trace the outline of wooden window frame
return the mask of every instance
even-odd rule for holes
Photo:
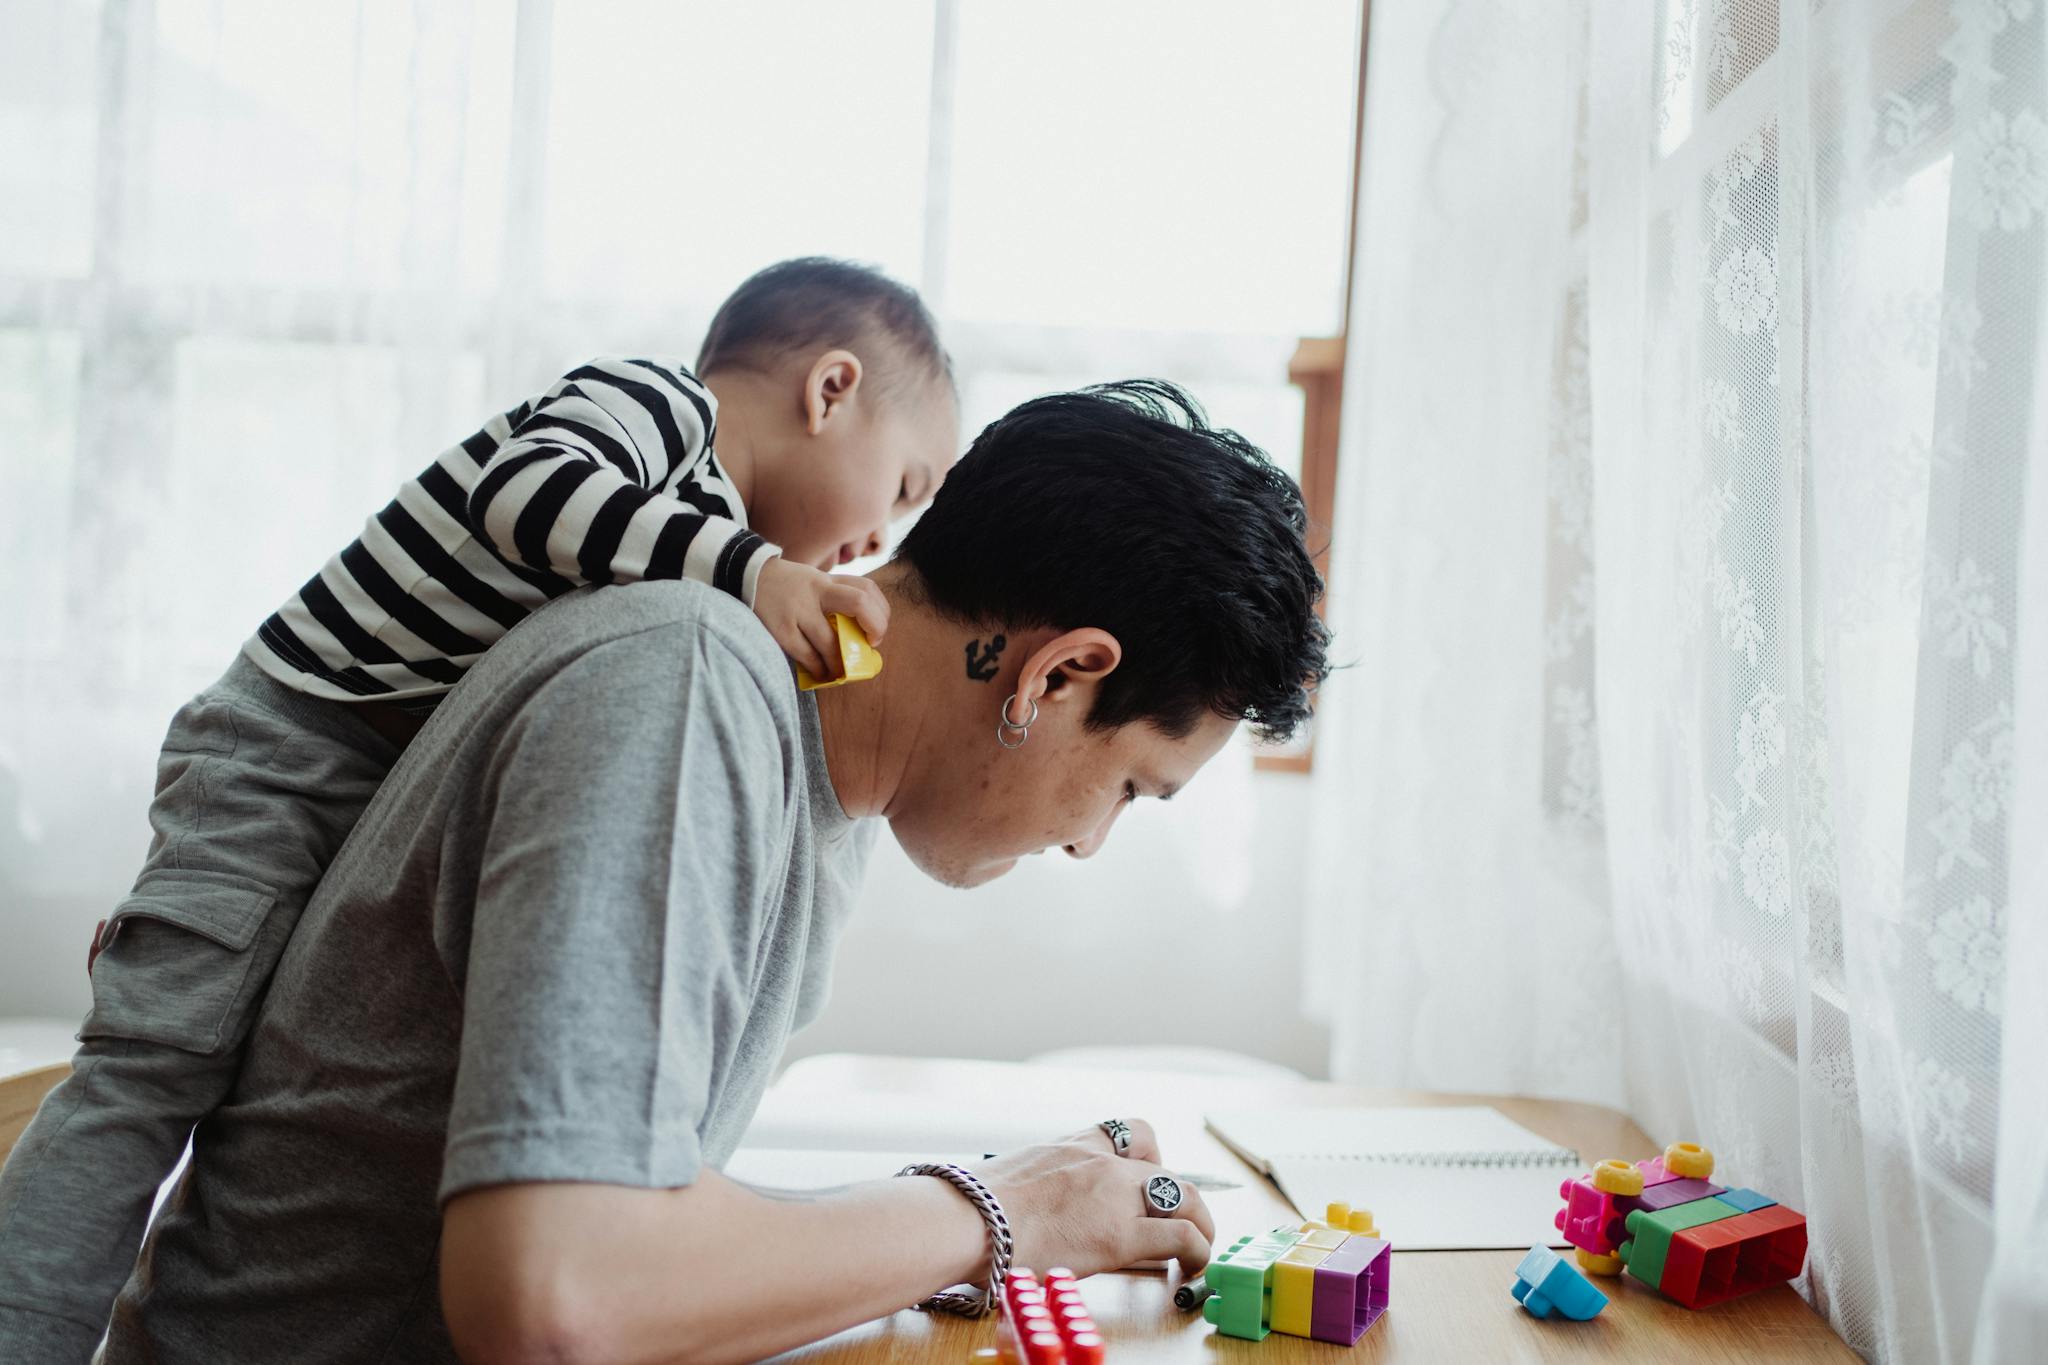
[[[1342,323],[1338,336],[1301,338],[1288,366],[1288,380],[1303,392],[1303,424],[1299,480],[1309,523],[1309,538],[1314,564],[1326,584],[1316,615],[1327,622],[1331,585],[1331,555],[1343,396],[1352,304],[1352,272],[1358,249],[1371,0],[1360,0],[1357,70],[1354,107],[1354,151],[1345,258],[1342,275]],[[1256,771],[1308,775],[1313,769],[1315,745],[1312,731],[1304,742],[1255,756]]]

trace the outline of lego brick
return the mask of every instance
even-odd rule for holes
[[[1582,1249],[1577,1249],[1573,1255],[1579,1269],[1585,1274],[1611,1277],[1618,1276],[1623,1272],[1623,1264],[1618,1255],[1598,1255],[1589,1253]]]
[[[1269,1326],[1274,1331],[1305,1337],[1309,1335],[1316,1280],[1315,1269],[1333,1254],[1334,1250],[1298,1244],[1282,1255],[1275,1264]]]
[[[1660,1288],[1671,1298],[1689,1308],[1702,1308],[1782,1282],[1797,1274],[1804,1261],[1807,1235],[1804,1216],[1774,1204],[1762,1209],[1679,1232],[1672,1239]]]
[[[1653,1185],[1682,1178],[1666,1170],[1663,1157],[1659,1156],[1635,1163],[1638,1169],[1642,1173],[1646,1190]]]
[[[1632,1275],[1654,1288],[1660,1285],[1671,1238],[1684,1229],[1740,1215],[1741,1210],[1710,1197],[1656,1211],[1638,1209],[1628,1214],[1624,1225],[1629,1238],[1620,1245],[1618,1253]]]
[[[1600,1312],[1607,1303],[1607,1296],[1585,1279],[1576,1268],[1547,1247],[1533,1247],[1518,1265],[1511,1293],[1534,1317],[1543,1318],[1554,1312],[1575,1320],[1589,1320]]]
[[[1271,1285],[1274,1265],[1287,1248],[1273,1248],[1269,1234],[1259,1238],[1241,1237],[1231,1248],[1214,1258],[1204,1275],[1212,1292],[1203,1305],[1204,1319],[1217,1327],[1219,1333],[1251,1340],[1262,1340],[1269,1334]]]
[[[1389,1300],[1390,1243],[1374,1234],[1344,1233],[1328,1224],[1311,1221],[1294,1228],[1285,1226],[1260,1235],[1242,1237],[1213,1259],[1204,1277],[1210,1295],[1202,1301],[1203,1316],[1224,1335],[1262,1341],[1273,1330],[1351,1345],[1383,1314]],[[1347,1210],[1345,1223],[1371,1225],[1370,1215],[1362,1210]],[[1335,1230],[1343,1234],[1336,1246],[1318,1245],[1332,1239],[1318,1234]]]
[[[1679,1178],[1647,1186],[1638,1202],[1639,1207],[1651,1210],[1662,1209],[1704,1198],[1722,1195],[1724,1188],[1702,1179]]]
[[[1643,1187],[1643,1171],[1620,1158],[1608,1158],[1597,1163],[1584,1179],[1595,1188],[1613,1194],[1633,1197],[1640,1194]]]
[[[1309,1335],[1315,1339],[1348,1346],[1354,1344],[1385,1311],[1390,1297],[1391,1244],[1382,1238],[1353,1235],[1316,1268],[1315,1298]]]
[[[1750,1214],[1741,1215],[1681,1231],[1671,1239],[1659,1288],[1669,1297],[1687,1307],[1698,1309],[1732,1296],[1741,1247],[1748,1234],[1744,1225]]]
[[[1752,1216],[1763,1223],[1745,1246],[1745,1264],[1738,1272],[1738,1283],[1755,1277],[1765,1284],[1791,1279],[1799,1274],[1804,1264],[1808,1247],[1808,1229],[1803,1215],[1784,1206],[1773,1205],[1755,1211]],[[1768,1232],[1768,1246],[1756,1246],[1757,1241]]]
[[[1563,1181],[1559,1192],[1566,1204],[1553,1221],[1566,1241],[1594,1256],[1611,1256],[1622,1235],[1622,1219],[1640,1203],[1639,1197],[1614,1194],[1598,1189],[1587,1176]]]
[[[1373,1237],[1379,1237],[1370,1209],[1356,1208],[1344,1202],[1331,1202],[1326,1207],[1325,1217],[1320,1223],[1304,1224],[1304,1230],[1313,1227],[1327,1228],[1352,1234]]]
[[[1781,1279],[1792,1279],[1806,1264],[1806,1215],[1782,1205],[1757,1209],[1757,1218],[1766,1218],[1775,1223],[1769,1248],[1757,1252],[1762,1269],[1737,1271],[1737,1275],[1757,1275],[1766,1283],[1775,1283]]]
[[[1714,1171],[1715,1159],[1712,1152],[1699,1144],[1691,1142],[1678,1142],[1668,1146],[1662,1155],[1662,1160],[1667,1173],[1685,1178],[1710,1179]]]
[[[1071,1271],[1057,1267],[1047,1272],[1042,1283],[1029,1269],[1015,1269],[1005,1286],[997,1356],[1005,1365],[1103,1365],[1105,1346],[1087,1309]]]
[[[1746,1212],[1774,1205],[1776,1201],[1768,1198],[1753,1190],[1744,1188],[1724,1191],[1715,1196]]]

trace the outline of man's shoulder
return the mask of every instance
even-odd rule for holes
[[[709,679],[749,680],[766,698],[795,697],[791,669],[770,633],[744,604],[726,593],[690,580],[657,580],[582,589],[550,603],[522,626],[535,646],[550,654],[580,654],[603,645],[639,637],[663,650],[688,648],[693,665]]]

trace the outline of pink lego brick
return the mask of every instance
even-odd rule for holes
[[[1554,1224],[1570,1244],[1593,1255],[1612,1255],[1624,1236],[1623,1223],[1628,1212],[1639,1206],[1639,1197],[1613,1194],[1597,1189],[1586,1176],[1562,1181],[1560,1193],[1567,1206],[1555,1216]]]

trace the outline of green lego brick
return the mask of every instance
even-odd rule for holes
[[[1652,1287],[1659,1287],[1672,1236],[1679,1231],[1739,1215],[1743,1210],[1718,1198],[1709,1197],[1655,1211],[1638,1209],[1628,1214],[1625,1225],[1630,1238],[1620,1246],[1618,1253],[1630,1273]]]
[[[1250,1247],[1251,1238],[1245,1238],[1213,1261],[1205,1274],[1212,1294],[1203,1304],[1205,1319],[1216,1326],[1220,1333],[1251,1340],[1263,1340],[1268,1334],[1270,1275],[1274,1258],[1267,1249]]]
[[[1271,1302],[1275,1263],[1300,1239],[1300,1233],[1277,1229],[1270,1233],[1239,1238],[1229,1250],[1214,1258],[1204,1275],[1212,1292],[1203,1305],[1205,1319],[1216,1326],[1221,1334],[1262,1341],[1270,1332]]]

